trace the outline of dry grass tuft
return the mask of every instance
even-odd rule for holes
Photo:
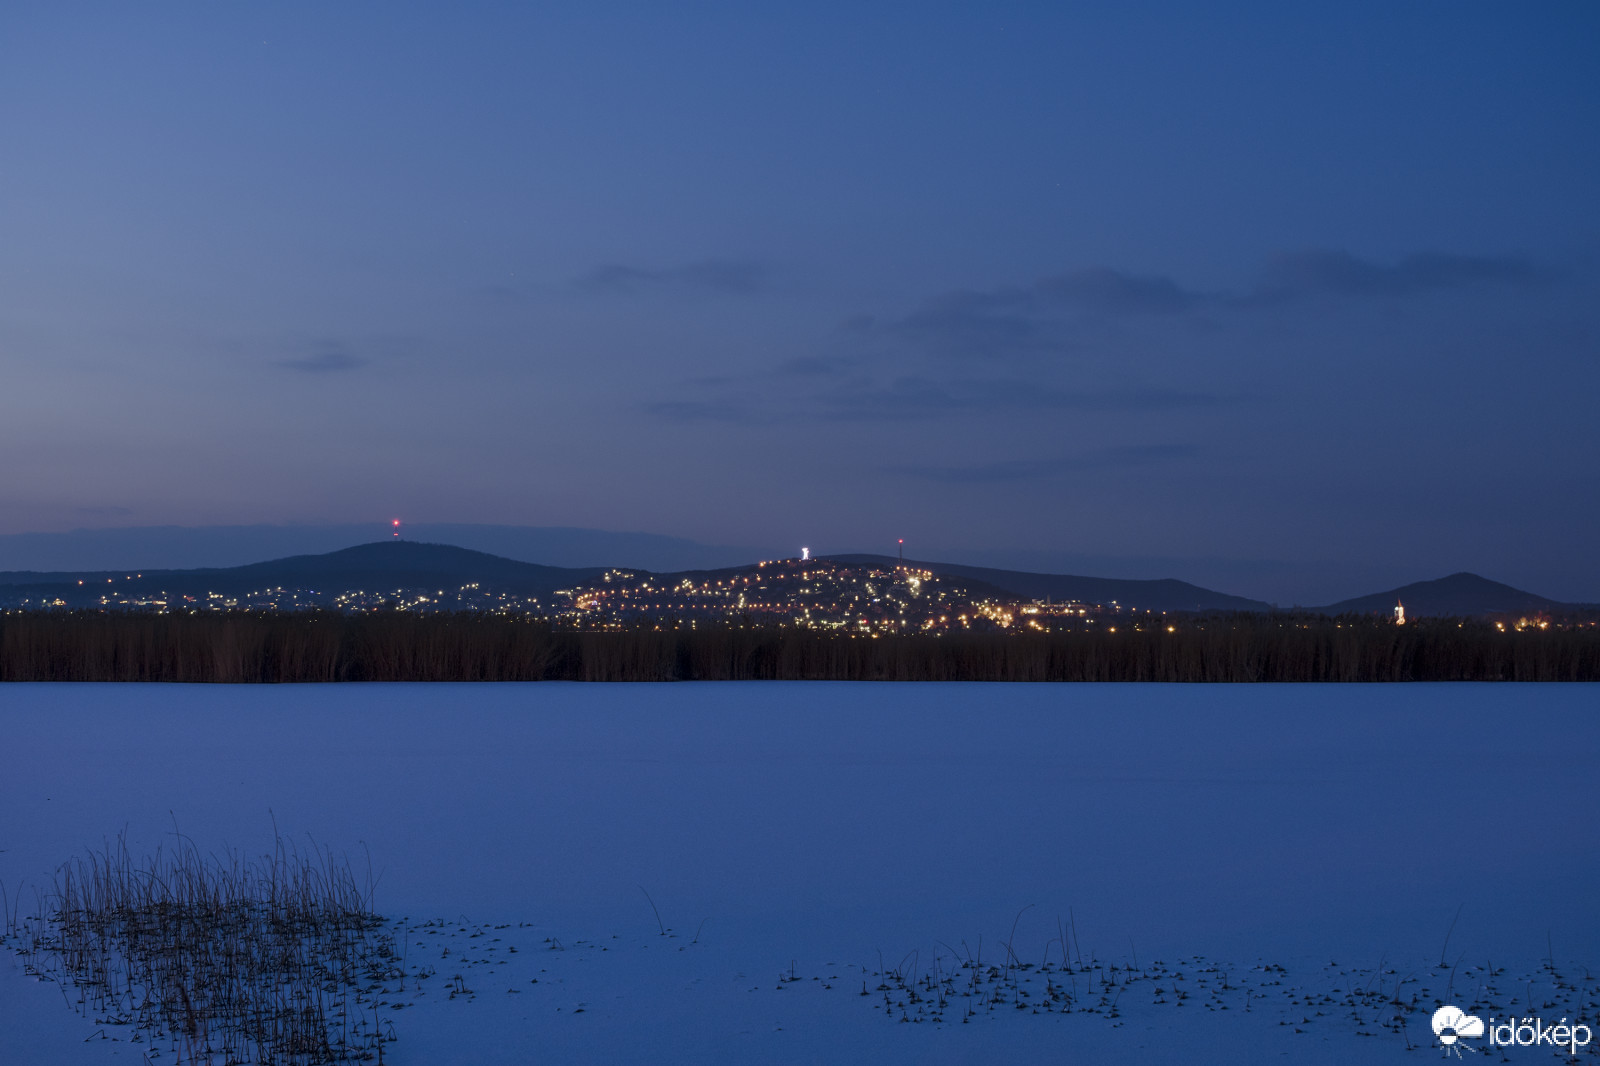
[[[395,1036],[376,1006],[386,982],[402,977],[393,939],[371,907],[371,878],[359,882],[348,863],[316,848],[303,852],[279,837],[271,854],[249,861],[234,853],[204,856],[187,837],[175,835],[175,846],[136,861],[123,839],[64,865],[22,935],[31,968],[77,991],[76,1007],[99,1024],[132,1025],[141,1042],[169,1042],[178,1062],[286,1066],[383,1060],[383,1044]]]

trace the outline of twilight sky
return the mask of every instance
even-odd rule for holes
[[[1600,5],[1589,3],[1232,4],[1222,15],[1193,4],[16,4],[0,31],[0,534],[113,526],[374,522],[486,523],[638,530],[775,552],[886,550],[902,535],[918,556],[1134,577],[1175,576],[1281,602],[1320,602],[1467,568],[1559,598],[1600,600],[1597,404],[1600,389]]]

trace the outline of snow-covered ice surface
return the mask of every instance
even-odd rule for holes
[[[134,852],[153,850],[177,826],[203,846],[269,850],[273,826],[383,868],[375,905],[404,927],[410,982],[382,993],[398,1039],[384,1049],[389,1064],[693,1062],[764,1063],[1077,1061],[1394,1062],[1439,1056],[1427,1019],[1439,1003],[1597,1024],[1600,968],[1600,687],[1550,685],[1244,686],[717,683],[664,685],[8,686],[0,689],[0,882],[48,883],[58,864],[126,829]],[[0,1064],[172,1062],[171,1047],[75,1012],[76,990],[27,975],[14,938],[0,956]],[[1553,1052],[1511,1048],[1509,1060],[1543,1061]],[[1385,1027],[1396,997],[1408,1008],[1400,1027]]]

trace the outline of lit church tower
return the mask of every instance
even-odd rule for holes
[[[1398,598],[1393,612],[1394,622],[1398,625],[1405,625],[1405,614],[1403,604]]]

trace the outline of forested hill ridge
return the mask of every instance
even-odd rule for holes
[[[1460,572],[1437,580],[1417,582],[1386,591],[1345,600],[1316,610],[1326,614],[1361,613],[1390,610],[1398,603],[1403,603],[1407,615],[1468,617],[1495,614],[1534,614],[1582,609],[1585,605],[1562,603],[1466,572]]]
[[[489,598],[505,608],[546,610],[559,606],[561,593],[600,582],[606,573],[622,569],[665,586],[756,571],[759,564],[718,570],[659,573],[624,567],[559,567],[519,561],[454,546],[393,539],[320,554],[295,556],[234,567],[193,569],[0,572],[0,606],[16,609],[48,606],[176,609],[252,605],[246,598],[273,589],[275,607],[369,607],[395,603],[395,593],[426,598],[433,606],[482,609]],[[1005,595],[1020,601],[1080,602],[1150,612],[1270,611],[1273,605],[1173,579],[1139,580],[1028,572],[909,559],[905,565],[986,596]],[[1584,609],[1467,573],[1461,573],[1310,609],[1325,614],[1389,612],[1400,599],[1409,616],[1480,616]],[[849,554],[824,557],[817,562],[893,571],[901,562],[888,555]]]
[[[1175,579],[1122,579],[1039,573],[927,561],[906,560],[906,565],[922,568],[942,577],[965,579],[1003,590],[1020,598],[1120,605],[1146,611],[1192,612],[1199,611],[1265,611],[1273,609],[1268,603],[1208,589]],[[848,554],[825,557],[834,561],[859,564],[867,563],[892,567],[898,562],[892,555]]]
[[[396,540],[361,545],[323,554],[296,556],[235,567],[180,570],[61,572],[0,571],[0,594],[13,605],[20,596],[63,598],[68,606],[97,606],[104,597],[124,606],[144,606],[161,599],[174,608],[189,600],[203,603],[211,596],[236,599],[264,589],[283,589],[335,595],[351,591],[454,591],[465,585],[482,585],[521,597],[546,597],[561,589],[592,580],[604,572],[603,568],[565,568],[526,563],[452,546]]]

